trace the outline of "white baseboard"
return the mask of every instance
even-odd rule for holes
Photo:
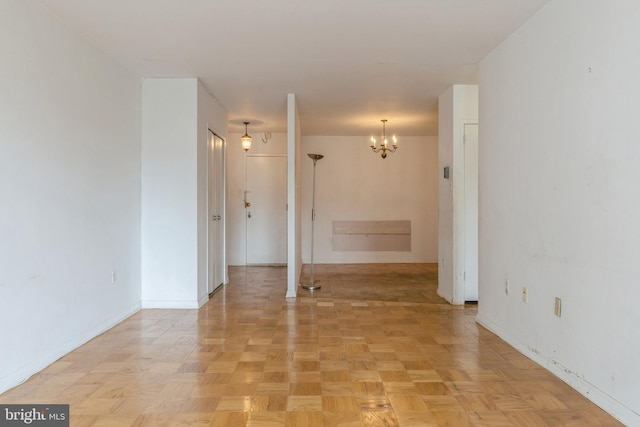
[[[206,293],[202,295],[201,295],[198,300],[198,307],[196,308],[200,308],[209,301],[209,295],[210,294]]]
[[[197,309],[201,307],[200,301],[195,301],[189,300],[181,301],[159,300],[141,300],[141,307],[144,309]]]
[[[136,304],[121,313],[110,318],[57,348],[48,350],[44,353],[37,354],[35,358],[26,362],[26,364],[11,372],[7,375],[0,377],[0,394],[22,383],[51,364],[65,355],[81,346],[97,336],[112,328],[140,310],[140,305]]]
[[[476,318],[476,322],[495,334],[528,358],[540,365],[569,385],[588,399],[618,420],[628,426],[640,426],[640,415],[584,379],[578,376],[569,369],[553,360],[549,357],[536,351],[531,348],[500,326],[478,315]]]

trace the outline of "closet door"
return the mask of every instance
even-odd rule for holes
[[[207,151],[208,155],[208,191],[207,195],[208,239],[208,292],[210,293],[225,282],[225,212],[225,196],[226,192],[224,151],[225,141],[209,130]]]

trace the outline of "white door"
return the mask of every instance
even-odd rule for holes
[[[464,269],[465,301],[478,301],[478,124],[464,124],[464,233],[465,243]]]
[[[246,233],[246,264],[251,265],[285,265],[287,261],[287,156],[255,156],[247,155],[246,160],[246,182],[245,203]]]
[[[208,238],[208,292],[211,293],[218,287],[224,283],[225,277],[225,253],[224,249],[225,245],[225,196],[224,141],[219,137],[209,130],[207,152],[208,150],[208,190],[207,194]]]

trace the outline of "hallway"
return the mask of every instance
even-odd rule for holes
[[[70,403],[71,426],[433,426],[609,426],[622,425],[559,380],[475,323],[476,306],[453,307],[436,296],[437,266],[429,264],[376,264],[368,265],[316,265],[315,276],[322,288],[312,293],[299,288],[298,299],[285,299],[286,267],[230,267],[230,284],[215,293],[201,310],[143,310],[64,357],[23,384],[1,395],[0,403]]]

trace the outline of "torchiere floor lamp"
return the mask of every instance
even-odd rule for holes
[[[316,290],[321,288],[321,286],[316,284],[314,280],[314,234],[315,212],[315,198],[316,176],[316,165],[317,161],[323,158],[324,156],[320,154],[308,154],[309,158],[313,159],[313,177],[312,204],[311,227],[311,250],[310,273],[310,283],[301,285],[302,289],[312,290]]]

